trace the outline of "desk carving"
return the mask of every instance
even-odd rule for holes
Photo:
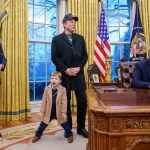
[[[133,118],[129,119],[125,119],[124,122],[124,128],[127,129],[150,129],[150,119],[149,118],[145,118],[141,117],[141,118],[138,117],[137,119]]]
[[[150,144],[150,136],[142,136],[135,138],[131,138],[131,139],[126,141],[125,144],[126,147],[125,150],[136,150],[136,149],[140,150],[139,146],[142,145],[141,147],[144,147],[143,150],[146,149],[144,150],[149,150],[150,146],[149,142]]]
[[[88,150],[150,150],[150,94],[149,90],[139,89],[130,89],[132,90],[136,93],[135,102],[130,104],[130,100],[125,101],[124,99],[122,100],[101,100],[97,95],[93,88],[89,90],[87,91],[87,95],[89,110],[88,112],[89,116],[88,124],[89,136],[87,147]]]
[[[112,150],[119,150],[119,146],[118,148],[119,142],[119,138],[118,138],[114,137],[116,138],[111,138],[111,140]]]
[[[108,131],[108,121],[107,117],[99,115],[97,118],[97,124],[96,122],[97,126],[96,128],[99,130],[104,131]]]
[[[113,130],[119,129],[119,120],[115,118],[115,120],[114,118],[111,122],[111,125]]]

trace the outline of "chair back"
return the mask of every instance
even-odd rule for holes
[[[91,81],[93,81],[93,74],[98,74],[99,80],[100,78],[100,71],[98,67],[94,64],[90,64],[87,69],[88,77],[90,80]]]
[[[121,79],[122,87],[126,88],[130,88],[131,87],[131,83],[133,75],[133,70],[134,72],[135,64],[138,62],[136,61],[132,62],[120,62],[120,75]]]

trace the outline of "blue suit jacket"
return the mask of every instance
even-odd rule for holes
[[[2,46],[0,42],[0,64],[3,64],[4,66],[4,68],[2,70],[3,72],[6,64],[6,58],[4,56]]]
[[[138,88],[149,88],[150,84],[150,60],[146,59],[148,60],[145,60],[138,62],[135,64],[135,68],[133,74],[132,82],[131,83],[131,87]]]

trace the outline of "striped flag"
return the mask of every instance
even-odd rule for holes
[[[146,59],[146,45],[144,33],[142,26],[142,24],[140,16],[138,1],[136,1],[136,9],[134,23],[132,34],[130,48],[130,59],[134,61],[137,60],[142,60]]]
[[[94,57],[94,59],[93,64],[97,65],[100,70],[100,75],[101,81],[104,81],[105,77],[106,68],[105,63],[105,58],[106,56],[110,56],[111,52],[110,54],[110,48],[109,37],[108,35],[106,22],[105,17],[105,12],[103,8],[102,9],[101,15],[100,17],[100,21],[99,23],[97,36],[95,44]]]

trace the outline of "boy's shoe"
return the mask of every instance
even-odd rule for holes
[[[34,136],[33,140],[32,138],[32,143],[35,143],[40,140],[40,137]]]
[[[68,139],[68,143],[72,143],[73,141],[73,136],[71,136],[66,139]]]

